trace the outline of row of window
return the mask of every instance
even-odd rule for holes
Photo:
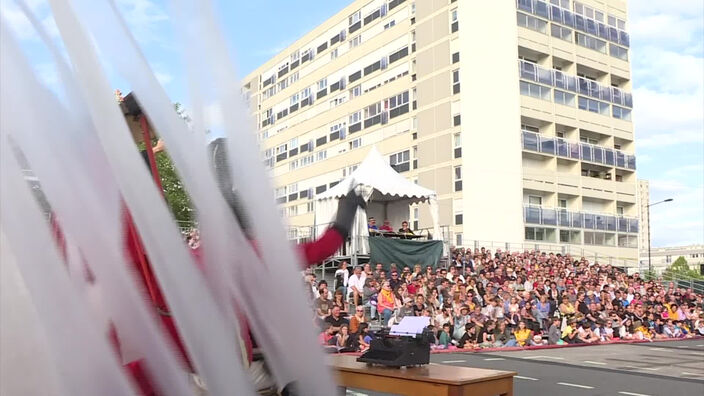
[[[568,8],[563,8],[561,4],[549,4],[545,1],[539,0],[517,0],[518,9],[580,31],[626,47],[630,47],[630,38],[628,34],[625,30],[625,21],[610,15],[608,17],[608,22],[604,24],[604,14],[600,11],[585,6],[579,3],[575,2],[575,7],[573,12]]]
[[[619,216],[608,215],[582,212],[573,212],[563,208],[558,209],[554,208],[547,208],[540,206],[529,205],[524,207],[524,222],[527,224],[534,224],[584,229],[588,229],[629,233],[638,233],[639,229],[639,222],[637,218],[630,218]]]
[[[531,61],[519,59],[519,75],[521,79],[532,81],[588,96],[592,98],[611,102],[620,106],[633,107],[632,94],[624,91],[619,88],[600,84],[592,79],[585,76],[574,76],[568,75],[557,69],[550,69],[544,68]]]
[[[562,138],[550,137],[527,131],[522,131],[522,143],[523,149],[538,152],[569,158],[632,170],[636,170],[636,157],[618,150],[582,142],[570,142]]]
[[[578,100],[578,109],[584,110],[608,116],[610,106],[612,109],[611,116],[620,119],[627,121],[631,121],[631,110],[627,108],[622,108],[615,105],[611,106],[607,103],[584,97],[579,95]],[[536,84],[520,81],[520,91],[521,95],[529,96],[547,101],[551,101],[551,88]],[[555,103],[572,107],[574,107],[575,99],[575,95],[571,93],[555,89],[554,98]]]
[[[638,243],[637,236],[633,235],[594,231],[582,231],[535,227],[525,227],[525,239],[529,241],[538,241],[543,242],[556,243],[556,237],[559,236],[559,242],[563,243],[580,245],[613,246],[632,248],[638,248]]]

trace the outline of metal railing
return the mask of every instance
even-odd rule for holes
[[[585,212],[573,212],[563,208],[550,208],[533,205],[526,205],[524,208],[524,223],[529,224],[555,226],[593,230],[608,231],[624,233],[639,233],[639,221],[637,218]]]
[[[523,130],[522,133],[522,148],[526,150],[554,155],[566,158],[626,169],[632,170],[636,170],[636,156],[627,154],[620,150],[605,147],[582,142],[571,142],[561,138],[544,136],[537,133]]]

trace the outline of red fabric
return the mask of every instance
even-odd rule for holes
[[[170,312],[150,266],[141,242],[129,214],[125,214],[126,246],[131,261],[145,286],[149,292],[155,307],[163,313]],[[330,227],[321,237],[315,241],[296,246],[304,260],[304,268],[321,261],[335,253],[345,240],[337,229]],[[129,362],[126,367],[144,395],[157,395],[151,385],[140,361]],[[176,345],[184,360],[193,372],[187,353],[171,316],[160,314],[162,322],[171,339]],[[243,313],[238,308],[236,314],[240,321],[241,335],[244,341],[248,359],[251,363],[253,345],[247,321]],[[192,252],[200,269],[203,270],[200,249],[194,249]],[[119,340],[115,337],[114,343],[119,344]]]

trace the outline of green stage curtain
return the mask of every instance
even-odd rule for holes
[[[406,266],[412,267],[416,264],[420,264],[424,267],[429,265],[435,268],[443,252],[443,245],[442,241],[418,241],[388,238],[382,237],[369,237],[370,253],[370,262],[373,266],[377,263],[383,263],[385,270],[389,269],[391,263],[395,263],[400,270]]]

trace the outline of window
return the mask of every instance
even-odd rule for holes
[[[617,206],[616,209],[617,215],[622,216],[624,215],[624,207],[620,206]]]
[[[456,94],[460,92],[460,82],[459,69],[452,71],[452,84],[453,94]]]
[[[362,39],[361,35],[358,35],[350,39],[349,44],[350,49],[354,48],[360,45],[362,41]]]
[[[529,196],[529,205],[534,206],[541,206],[542,204],[542,197],[540,196]]]
[[[385,30],[390,28],[394,26],[395,26],[395,20],[391,20],[391,21],[385,24],[384,27]]]
[[[390,155],[389,159],[391,167],[398,172],[402,172],[410,170],[410,150],[407,150]]]
[[[610,56],[623,60],[627,61],[628,59],[628,50],[619,46],[610,43],[609,46],[609,52]]]
[[[455,166],[454,169],[454,191],[459,192],[457,191],[462,191],[462,167],[460,166]]]
[[[544,241],[545,239],[545,229],[541,228],[530,227],[526,227],[525,230],[525,239],[527,240]]]
[[[381,108],[382,104],[381,103],[377,103],[372,105],[365,108],[364,111],[364,116],[365,120],[373,117],[381,113]]]
[[[289,76],[289,84],[293,84],[294,82],[298,81],[299,77],[299,73],[297,72],[296,72]]]
[[[278,88],[279,92],[280,92],[289,86],[289,79],[284,79],[278,82]]]
[[[551,35],[554,37],[567,41],[572,42],[572,30],[568,28],[552,23],[551,26]]]
[[[545,100],[550,100],[550,93],[551,89],[547,87],[523,81],[520,81],[520,92],[522,95],[529,96],[540,99]]]
[[[276,198],[280,198],[286,196],[286,186],[284,186],[282,187],[276,188],[275,192]]]
[[[316,160],[318,161],[325,160],[327,157],[327,151],[325,150],[318,152],[316,156]]]
[[[358,22],[361,21],[361,10],[359,10],[349,16],[348,21],[350,26],[353,25]]]
[[[362,143],[361,142],[361,138],[357,138],[349,142],[349,149],[352,150],[361,147]]]
[[[458,31],[458,13],[457,9],[453,9],[450,13],[451,18],[451,32],[453,33]]]
[[[631,111],[632,110],[613,105],[612,108],[612,117],[628,121],[632,120],[631,119]]]
[[[547,22],[541,19],[528,15],[519,12],[517,15],[517,22],[518,26],[524,27],[541,33],[546,33],[547,27]]]
[[[270,88],[265,89],[262,95],[263,97],[263,99],[267,99],[275,94],[276,90],[275,92],[276,87],[274,86],[268,87]]]
[[[330,101],[330,105],[332,107],[330,108],[335,107],[347,101],[347,95],[342,95],[340,96],[339,96]]]
[[[320,91],[321,91],[327,88],[327,78],[320,80],[317,84],[317,90]]]
[[[461,213],[455,213],[454,217],[455,225],[462,225],[463,223],[463,214]]]
[[[559,199],[558,202],[559,207],[562,208],[567,208],[567,200],[565,199]]]
[[[461,149],[462,144],[461,141],[461,133],[454,133],[453,138],[454,158],[461,158],[462,154]]]
[[[456,233],[456,246],[462,246],[463,244],[463,240],[462,233]]]
[[[598,51],[606,54],[606,41],[598,39],[594,37],[589,36],[576,32],[576,41],[578,45]]]
[[[351,99],[355,98],[361,95],[361,85],[356,85],[349,90],[350,98]]]
[[[349,123],[350,125],[355,124],[361,121],[361,111],[356,111],[358,112],[352,113],[349,117]]]
[[[297,216],[298,214],[298,205],[292,205],[294,206],[287,207],[286,212],[288,217]]]
[[[554,92],[554,99],[555,103],[564,105],[572,107],[574,107],[575,103],[575,95],[571,93],[562,91],[556,89]]]
[[[339,53],[338,52],[338,48],[336,48],[332,50],[330,54],[332,60],[337,58]]]
[[[389,98],[389,108],[392,110],[401,106],[408,103],[409,101],[409,93],[410,92],[406,91],[402,93]]]
[[[579,109],[601,114],[604,115],[608,115],[609,104],[581,96],[579,96],[578,101],[578,105]]]
[[[344,139],[346,136],[346,130],[345,126],[346,126],[344,122],[343,122],[332,125],[330,128],[330,141],[338,139]]]

